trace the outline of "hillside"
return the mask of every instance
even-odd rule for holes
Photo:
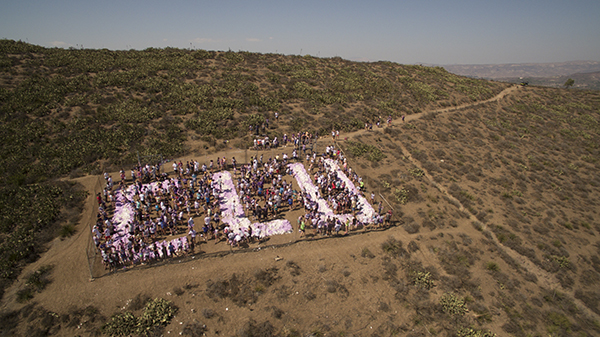
[[[279,112],[281,128],[271,132],[310,130],[328,131],[333,128],[348,131],[363,127],[365,121],[381,116],[409,114],[432,108],[454,106],[491,97],[506,85],[455,76],[441,69],[385,63],[367,64],[350,62],[338,58],[328,59],[270,54],[262,55],[243,52],[210,52],[202,50],[154,49],[139,51],[79,50],[48,49],[11,41],[2,41],[2,75],[0,79],[3,116],[6,120],[3,136],[18,122],[28,124],[12,143],[20,148],[5,149],[3,154],[18,153],[17,162],[36,163],[30,168],[8,170],[10,163],[2,163],[3,181],[19,180],[23,175],[27,181],[50,171],[65,175],[78,167],[88,173],[98,168],[98,160],[108,160],[109,164],[134,163],[136,150],[142,155],[160,154],[167,157],[217,146],[217,139],[239,138],[236,146],[249,145],[248,126],[261,124],[267,118],[274,119],[273,112]],[[192,149],[185,141],[200,137],[202,145]],[[38,153],[32,153],[29,144],[42,148]]]
[[[3,207],[0,254],[7,263],[1,265],[3,282],[13,278],[20,261],[37,255],[40,247],[26,237],[29,230],[38,231],[49,226],[58,216],[55,196],[60,195],[70,200],[82,197],[74,188],[45,184],[55,178],[67,175],[74,177],[89,173],[98,174],[109,168],[114,170],[137,163],[139,158],[152,162],[186,154],[206,154],[229,147],[246,148],[252,144],[249,128],[271,137],[302,131],[328,133],[333,128],[345,131],[356,130],[380,116],[409,114],[430,108],[457,105],[491,97],[506,85],[457,77],[439,68],[427,68],[386,63],[369,65],[336,59],[227,52],[211,52],[202,50],[152,49],[141,51],[79,50],[49,49],[4,39],[0,45],[0,112],[2,116],[0,131],[3,141],[0,151],[0,184],[5,204],[13,207]],[[17,212],[13,211],[15,199],[29,199],[33,194],[48,200],[49,208],[42,214],[31,214],[40,211],[22,204]],[[10,257],[17,248],[19,257]],[[71,215],[68,220],[71,224],[76,221]],[[24,239],[28,245],[17,245]],[[276,122],[274,112],[280,115]],[[25,229],[19,226],[28,223]]]
[[[147,333],[151,335],[326,336],[573,336],[600,335],[600,243],[600,223],[596,220],[600,193],[598,177],[600,102],[599,92],[532,87],[520,88],[503,83],[465,78],[448,73],[444,69],[388,63],[356,63],[339,59],[194,50],[156,49],[141,51],[78,50],[48,49],[6,40],[1,41],[0,79],[2,224],[0,243],[3,290],[0,335],[100,335],[104,324],[119,319],[123,329],[142,313],[148,298],[165,298],[176,310],[167,323]],[[354,229],[347,235],[320,236],[310,230],[301,238],[295,220],[303,210],[285,211],[282,216],[292,221],[294,233],[273,236],[264,242],[231,249],[224,243],[201,243],[193,254],[112,273],[92,270],[98,261],[88,262],[90,230],[98,212],[95,194],[102,191],[103,171],[118,181],[120,168],[130,169],[139,160],[153,164],[161,158],[204,163],[217,158],[235,156],[242,162],[262,153],[266,158],[292,151],[292,146],[270,150],[249,150],[257,133],[273,138],[305,130],[322,136],[311,146],[322,154],[326,145],[336,145],[348,159],[349,166],[362,177],[367,189],[386,210],[393,208],[392,227]],[[335,144],[329,135],[333,128],[342,132]],[[365,123],[376,123],[381,116],[382,124],[365,131]],[[298,189],[298,183],[289,174],[283,178]],[[170,164],[164,168],[173,177]]]

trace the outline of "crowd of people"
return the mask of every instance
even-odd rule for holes
[[[296,166],[296,175],[299,182],[303,187],[303,199],[306,212],[298,218],[298,225],[303,236],[307,229],[312,228],[315,235],[323,235],[340,234],[340,230],[345,234],[354,229],[371,226],[380,227],[390,223],[392,214],[391,210],[383,216],[381,206],[377,214],[362,195],[361,189],[365,186],[362,180],[348,165],[346,159],[340,151],[331,146],[327,148],[323,156],[311,158],[308,172],[304,172],[304,167]],[[341,163],[342,169],[337,165]]]
[[[255,239],[260,239],[260,233],[253,234],[251,228],[245,228],[237,233],[229,230],[228,224],[221,221],[220,198],[223,189],[221,179],[215,181],[213,172],[232,169],[237,179],[237,187],[247,210],[247,215],[260,222],[277,217],[281,210],[291,207],[288,199],[295,194],[288,182],[282,179],[288,159],[287,155],[283,155],[281,159],[277,157],[264,162],[258,158],[252,158],[251,164],[238,165],[234,157],[229,164],[225,157],[217,159],[217,167],[210,161],[209,165],[201,164],[194,160],[185,163],[173,162],[173,178],[161,172],[161,165],[136,167],[131,172],[131,180],[127,179],[122,169],[120,173],[121,180],[117,189],[113,189],[114,185],[111,175],[105,174],[106,187],[97,195],[98,207],[97,221],[92,230],[94,243],[101,252],[106,268],[110,269],[193,252],[197,243],[197,237],[206,242],[213,239],[215,243],[225,241],[233,245],[239,245],[242,241],[251,242]],[[194,218],[203,219],[203,223],[196,227]],[[167,241],[167,237],[181,235],[187,236]]]
[[[275,137],[271,140],[269,136],[260,137],[253,140],[253,145],[255,150],[264,149],[268,149],[277,148],[282,146],[285,147],[289,145],[298,150],[304,149],[317,139],[318,139],[318,133],[299,132],[297,133],[293,133],[290,135],[284,134],[282,138]]]
[[[206,169],[203,172],[197,164],[188,162],[185,168],[182,163],[176,163],[175,177],[170,178],[165,174],[160,172],[160,164],[153,167],[138,167],[132,170],[131,183],[127,184],[123,169],[118,189],[113,190],[110,176],[106,177],[106,188],[104,188],[104,196],[97,194],[99,209],[96,223],[92,229],[94,242],[102,254],[106,267],[112,269],[117,267],[146,262],[155,259],[182,255],[194,249],[197,234],[193,216],[205,215],[210,231],[219,226],[219,204],[214,196],[218,193],[211,179],[210,171]],[[180,234],[186,234],[186,236],[167,241],[163,239],[169,236],[176,236]]]
[[[224,157],[202,164],[195,160],[171,163],[172,171],[170,175],[163,171],[163,163],[133,167],[128,178],[124,170],[120,170],[120,179],[117,188],[110,175],[105,174],[105,189],[97,195],[98,205],[97,221],[92,230],[92,237],[101,254],[106,268],[111,270],[161,259],[193,253],[200,241],[218,243],[223,241],[232,246],[263,240],[269,232],[263,227],[253,225],[276,221],[285,222],[282,212],[304,210],[298,219],[297,229],[302,237],[312,230],[314,235],[328,235],[346,233],[354,229],[369,225],[382,226],[390,223],[391,211],[383,216],[380,203],[378,212],[374,212],[360,191],[365,186],[361,178],[349,167],[343,154],[332,146],[326,147],[324,153],[318,157],[316,153],[306,154],[306,162],[300,165],[308,167],[310,182],[306,179],[301,183],[290,162],[300,163],[302,159],[296,152],[316,135],[300,133],[282,139],[284,144],[292,142],[294,146],[291,158],[285,153],[263,161],[263,155],[252,157],[249,163],[239,164],[233,156],[229,161]],[[228,202],[238,197],[243,211],[231,213]],[[234,191],[225,190],[229,187],[224,185],[223,178],[232,179]],[[309,192],[307,188],[311,183],[317,192]],[[226,177],[218,171],[234,172]],[[299,188],[294,188],[293,177],[297,180]],[[242,218],[252,221],[235,222]],[[318,206],[323,199],[327,205]]]

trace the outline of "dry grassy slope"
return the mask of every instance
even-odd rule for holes
[[[443,231],[460,213],[467,223],[481,232],[479,248],[482,252],[473,267],[499,297],[494,298],[493,293],[484,293],[484,302],[505,311],[503,332],[519,335],[547,330],[556,332],[552,325],[561,314],[572,324],[584,321],[578,314],[598,322],[600,296],[595,285],[600,279],[600,247],[597,236],[600,232],[600,225],[597,221],[598,177],[599,96],[597,92],[570,92],[554,89],[520,88],[519,92],[501,101],[447,114],[430,113],[401,127],[358,136],[361,142],[375,144],[388,157],[376,165],[382,173],[368,182],[393,200],[395,189],[407,188],[409,201],[417,201],[416,214],[405,214],[406,231]],[[587,326],[587,334],[597,334],[598,325]],[[440,249],[437,254],[440,261],[448,259],[447,253]],[[547,296],[548,292],[555,292],[561,300],[557,303],[556,296]],[[577,333],[572,325],[568,334]],[[563,328],[569,325],[565,319]]]
[[[11,114],[19,116],[24,113],[37,123],[35,129],[46,128],[42,136],[53,140],[56,144],[52,149],[59,153],[66,136],[76,137],[81,126],[73,122],[77,120],[85,122],[90,135],[110,139],[105,146],[94,150],[100,154],[87,153],[94,143],[76,150],[87,155],[80,157],[89,172],[91,162],[96,163],[98,159],[119,165],[133,162],[136,150],[146,154],[180,155],[186,153],[210,153],[223,148],[220,138],[236,139],[236,146],[246,145],[252,140],[246,136],[248,119],[260,116],[273,119],[273,112],[278,111],[281,116],[278,128],[268,132],[273,136],[292,131],[337,129],[350,130],[378,117],[408,115],[425,110],[455,106],[489,98],[505,88],[505,84],[471,79],[450,74],[441,68],[401,65],[389,62],[367,63],[352,62],[336,58],[327,59],[242,52],[211,52],[202,50],[150,49],[142,51],[75,50],[49,49],[3,39],[0,43],[0,95],[7,102],[1,107]],[[181,133],[189,142],[187,147],[170,146],[165,142]],[[60,161],[59,170],[64,173],[83,165]],[[107,127],[119,136],[114,139],[102,133]],[[139,135],[140,125],[143,131],[153,130]]]

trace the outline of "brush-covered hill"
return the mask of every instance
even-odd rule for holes
[[[347,147],[354,152],[357,144],[374,144],[357,158],[364,174],[370,170],[368,186],[403,204],[403,226],[406,232],[426,242],[425,248],[446,274],[440,288],[470,297],[476,305],[472,308],[479,320],[489,314],[495,322],[502,322],[494,331],[500,335],[521,336],[544,335],[561,336],[573,335],[590,336],[599,334],[600,296],[597,287],[600,277],[600,223],[598,219],[600,196],[599,164],[600,152],[600,95],[596,92],[531,87],[521,88],[499,101],[452,112],[430,112],[401,126],[359,135]],[[431,324],[436,321],[435,314],[423,314]],[[366,160],[372,152],[378,152],[377,160]],[[469,225],[476,231],[467,231]]]
[[[29,239],[24,246],[17,243],[29,237],[28,230],[38,232],[59,215],[57,209],[66,200],[81,199],[82,195],[68,186],[45,183],[68,174],[73,177],[89,173],[100,174],[105,167],[119,168],[137,163],[138,158],[155,161],[193,153],[203,154],[226,148],[226,140],[233,147],[246,148],[252,144],[251,127],[272,138],[287,133],[305,131],[328,133],[332,128],[345,131],[357,130],[379,117],[407,115],[431,108],[454,106],[492,97],[507,85],[455,76],[441,69],[385,63],[368,64],[345,61],[339,58],[327,59],[242,52],[214,52],[202,50],[156,49],[121,51],[100,50],[50,49],[11,40],[0,40],[0,185],[3,202],[0,227],[2,260],[3,280],[16,276],[11,270],[22,260],[37,253],[39,246]],[[21,202],[35,196],[48,204],[48,210],[32,208]],[[29,223],[25,229],[20,230],[22,223]]]
[[[49,49],[4,39],[0,44],[0,107],[2,143],[0,157],[0,252],[3,296],[0,335],[100,335],[108,321],[126,335],[130,326],[167,313],[170,318],[145,334],[269,336],[594,336],[600,334],[600,243],[598,160],[600,156],[600,93],[535,87],[518,88],[505,83],[470,79],[450,74],[443,69],[390,63],[360,63],[343,60],[269,54],[171,49],[131,51]],[[327,136],[333,128],[343,132],[337,144],[348,157],[350,166],[365,180],[367,191],[394,211],[394,226],[386,230],[360,231],[336,238],[300,238],[297,233],[271,238],[271,247],[252,246],[235,254],[197,255],[157,266],[141,267],[88,281],[89,274],[84,251],[89,240],[87,222],[95,217],[95,198],[96,175],[128,167],[142,159],[210,156],[250,147],[257,127],[260,136],[309,131]],[[364,125],[390,116],[394,118],[392,125],[364,130]],[[24,289],[39,289],[32,299],[20,297]],[[318,141],[319,150],[332,142],[325,136]],[[220,247],[212,244],[199,247],[204,253]],[[42,245],[60,234],[65,240]],[[169,304],[149,298],[166,298]],[[76,179],[87,188],[72,183]]]
[[[185,145],[187,141],[198,138],[208,150],[224,140],[236,139],[235,145],[244,147],[251,143],[248,127],[260,125],[268,118],[273,125],[275,111],[279,114],[278,127],[267,131],[273,136],[285,132],[312,131],[330,132],[332,128],[347,131],[359,129],[377,117],[400,116],[440,107],[449,107],[492,97],[507,85],[455,76],[439,68],[407,66],[387,62],[373,63],[348,62],[339,58],[326,59],[241,52],[211,52],[203,50],[149,49],[142,51],[79,50],[49,49],[4,39],[0,43],[2,135],[6,140],[2,150],[1,180],[11,183],[25,179],[29,182],[46,178],[49,174],[67,174],[78,168],[90,173],[102,160],[117,165],[136,162],[138,150],[141,155],[162,154],[165,158],[199,150]],[[18,127],[22,132],[11,132]]]

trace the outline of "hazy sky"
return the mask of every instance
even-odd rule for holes
[[[65,0],[0,0],[0,38],[20,40],[43,46],[125,49],[144,49],[150,47],[170,47],[290,54],[307,54],[323,57],[339,56],[345,59],[371,61],[386,60],[406,64],[423,63],[446,64],[554,62],[577,60],[600,61],[600,1],[556,0],[486,1],[419,0],[415,1],[317,1],[309,0],[245,1],[237,0],[189,1]]]

